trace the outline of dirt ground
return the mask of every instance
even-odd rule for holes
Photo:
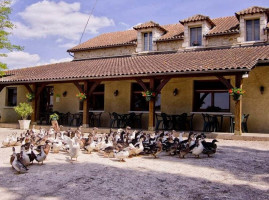
[[[112,158],[104,158],[97,153],[89,154],[85,154],[82,152],[77,161],[70,162],[67,154],[63,152],[56,154],[50,153],[43,166],[36,163],[29,167],[28,173],[17,175],[10,165],[9,160],[12,151],[11,147],[5,148],[0,148],[0,199],[25,200],[49,199],[62,200],[68,199],[123,200],[160,200],[164,199],[179,200],[187,199],[204,200],[226,200],[230,199],[243,200],[254,199],[252,200],[269,199],[269,142],[219,140],[217,152],[212,158],[202,155],[202,159],[197,159],[190,155],[185,159],[168,156],[164,153],[161,154],[159,159],[154,159],[150,156],[141,156],[128,159],[124,162],[119,162]],[[1,128],[0,131],[0,138],[1,144],[6,135],[14,132],[14,130]],[[17,153],[20,147],[16,147]]]

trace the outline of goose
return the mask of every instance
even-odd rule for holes
[[[208,155],[209,158],[210,156],[211,155],[216,153],[217,145],[214,143],[219,142],[215,139],[211,142],[202,141],[202,145],[204,146],[203,152],[201,153],[206,154]]]
[[[28,169],[28,168],[21,163],[20,160],[22,156],[22,151],[20,154],[16,154],[12,163],[12,167],[19,173],[26,173]]]
[[[42,145],[41,147],[41,151],[37,156],[36,154],[36,158],[35,158],[38,163],[42,162],[42,166],[43,165],[43,161],[45,160],[47,155],[46,155],[44,151],[44,147]]]

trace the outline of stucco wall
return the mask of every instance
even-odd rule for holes
[[[74,59],[84,59],[100,57],[120,56],[125,55],[130,55],[134,53],[135,53],[136,46],[122,46],[124,47],[119,47],[107,48],[90,50],[86,51],[76,52],[74,54]]]
[[[250,132],[262,132],[269,133],[269,128],[268,124],[269,120],[269,66],[265,66],[267,67],[258,67],[251,71],[248,78],[243,80],[243,87],[246,92],[243,98],[243,113],[250,114],[249,116],[248,123],[248,127]],[[264,92],[262,95],[260,91],[260,86],[264,86]]]
[[[5,88],[1,91],[0,96],[0,108],[1,122],[17,122],[20,118],[14,110],[14,107],[6,106],[7,96],[6,94],[7,92],[6,88]],[[17,87],[17,104],[18,104],[22,102],[26,102],[27,100],[25,95],[28,93],[27,89],[23,86],[15,86],[17,85],[11,87]]]

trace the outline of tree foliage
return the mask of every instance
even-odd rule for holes
[[[11,32],[15,27],[15,25],[10,21],[9,16],[10,15],[12,10],[10,6],[11,2],[10,0],[0,0],[0,50],[6,50],[11,51],[16,50],[20,50],[24,49],[20,46],[11,44],[11,43],[8,38],[8,37],[11,33]],[[4,71],[3,70],[7,69],[7,65],[4,63],[0,62],[0,76],[4,75]],[[8,55],[0,51],[0,55],[1,57],[5,57]]]

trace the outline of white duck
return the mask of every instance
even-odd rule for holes
[[[59,152],[62,147],[62,142],[59,140],[55,140],[57,141],[54,141],[52,146],[53,152],[54,153],[59,153]]]
[[[37,156],[36,154],[36,158],[35,158],[38,163],[42,162],[43,165],[43,161],[46,159],[46,155],[44,151],[44,146],[41,146],[41,151]]]
[[[125,159],[129,157],[129,151],[124,150],[117,152],[118,151],[114,151],[114,157],[120,161],[126,161],[123,159]]]
[[[78,140],[80,139],[76,138],[75,137],[75,141],[73,144],[72,140],[70,140],[68,141],[69,147],[69,154],[71,158],[71,162],[73,158],[76,158],[76,161],[78,156],[79,156],[80,150],[80,146]]]
[[[84,147],[87,152],[87,153],[92,154],[90,153],[96,149],[96,143],[97,142],[93,141],[92,137],[91,140],[90,144]]]
[[[141,138],[139,144],[139,148],[135,148],[135,155],[139,155],[144,149],[143,142],[143,138]]]
[[[7,136],[2,143],[2,145],[6,147],[10,146],[10,138],[11,137]]]
[[[15,146],[17,142],[16,133],[14,133],[10,139],[10,146]]]
[[[196,141],[196,145],[195,146],[192,150],[192,154],[199,158],[199,155],[203,152],[204,148],[203,144],[202,143],[201,138],[198,138]]]

